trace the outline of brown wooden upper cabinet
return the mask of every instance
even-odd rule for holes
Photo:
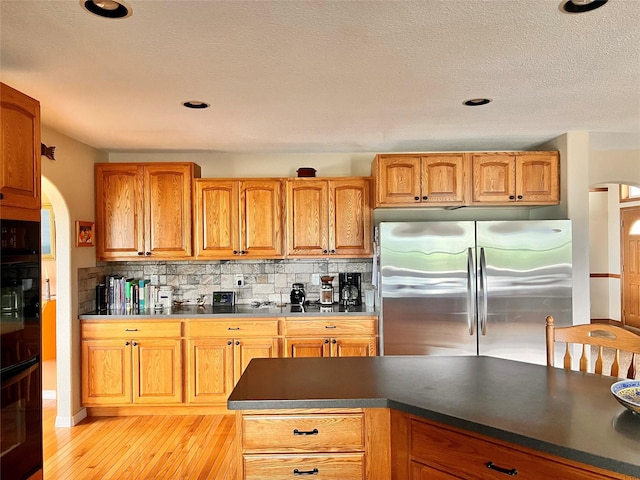
[[[559,204],[559,152],[500,152],[498,153],[476,153],[472,154],[473,178],[473,204],[490,204],[499,205],[516,203],[522,205],[532,205]]]
[[[376,178],[376,207],[427,206],[447,206],[464,205],[468,196],[468,187],[470,183],[469,160],[469,154],[461,153],[448,154],[388,155],[377,155],[374,160],[373,171]]]
[[[96,218],[97,258],[101,260],[122,260],[160,258],[165,259],[181,259],[192,256],[192,219],[192,183],[194,178],[200,176],[200,167],[192,163],[167,163],[125,164],[108,163],[95,165],[96,191]]]
[[[227,259],[239,257],[256,258],[279,258],[283,256],[283,182],[279,179],[248,179],[244,180],[230,179],[200,179],[195,182],[196,240],[196,256],[201,257]]]
[[[0,82],[0,127],[1,131],[0,152],[0,202],[2,218],[8,219],[40,221],[41,199],[41,182],[40,178],[41,154],[40,105],[38,101]]]
[[[349,257],[368,257],[372,255],[371,197],[371,179],[367,177],[344,177],[340,178],[299,178],[287,180],[287,209],[288,257],[336,256]]]

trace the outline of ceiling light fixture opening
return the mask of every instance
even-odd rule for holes
[[[98,16],[105,18],[117,19],[126,18],[132,15],[132,8],[122,1],[106,0],[80,0],[80,5],[87,11]]]
[[[468,106],[478,106],[485,105],[491,102],[491,100],[487,98],[473,98],[475,99],[470,99],[463,102],[463,105]]]
[[[200,101],[187,101],[183,103],[183,106],[193,109],[205,109],[210,107],[211,106],[207,103]]]
[[[564,13],[568,13],[572,14],[579,13],[584,13],[592,11],[605,5],[609,0],[563,0],[560,6],[560,11]]]

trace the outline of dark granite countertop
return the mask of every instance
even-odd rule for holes
[[[621,406],[610,393],[610,386],[618,379],[489,357],[398,357],[253,359],[228,399],[228,409],[366,408],[387,407],[583,463],[640,478],[640,418]]]
[[[201,307],[191,304],[174,307],[169,311],[165,310],[151,310],[147,309],[142,311],[133,310],[127,311],[119,310],[101,313],[96,311],[79,315],[80,320],[102,320],[126,318],[131,319],[148,319],[169,318],[173,319],[188,318],[217,318],[223,316],[230,316],[238,318],[277,317],[292,317],[327,316],[360,316],[364,314],[377,316],[378,312],[374,309],[365,305],[355,306],[344,306],[336,303],[332,306],[321,306],[317,304],[306,305],[304,313],[299,306],[288,304],[282,307],[269,305],[255,307],[250,305],[220,306],[205,305]]]

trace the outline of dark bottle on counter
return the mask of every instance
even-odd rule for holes
[[[105,284],[98,284],[96,287],[96,307],[95,309],[97,313],[107,313],[107,290]]]

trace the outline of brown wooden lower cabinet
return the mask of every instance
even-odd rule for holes
[[[483,480],[503,479],[511,476],[527,480],[544,480],[554,478],[566,480],[624,479],[625,475],[619,474],[565,459],[488,437],[469,432],[392,410],[391,421],[392,462],[394,470],[392,478],[416,480],[432,479],[441,480],[464,478],[471,478]]]
[[[282,479],[300,476],[332,480],[389,480],[389,409],[328,409],[306,410],[240,411],[236,414],[241,478],[245,480]]]
[[[528,480],[562,479],[567,480],[631,480],[631,477],[609,471],[467,431],[387,408],[367,408],[363,409],[314,409],[237,411],[236,417],[240,479],[280,479],[298,476],[327,479],[391,480],[439,480],[462,479],[497,480],[513,477]]]
[[[285,340],[284,357],[335,357],[358,356],[377,356],[377,319],[364,316],[337,320],[331,317],[305,317],[305,319],[298,319],[288,318],[285,322]]]
[[[226,411],[226,401],[250,361],[255,358],[272,358],[292,356],[373,356],[377,354],[377,316],[332,317],[312,316],[308,317],[225,317],[173,320],[159,318],[137,319],[116,318],[104,320],[81,320],[82,356],[82,400],[91,415],[158,414],[163,408],[165,413],[193,413],[196,408],[214,407]],[[141,410],[146,405],[153,405],[154,409]]]
[[[180,322],[114,322],[83,324],[81,329],[82,339],[82,396],[84,405],[92,406],[176,404],[182,402],[182,343],[180,339]]]

